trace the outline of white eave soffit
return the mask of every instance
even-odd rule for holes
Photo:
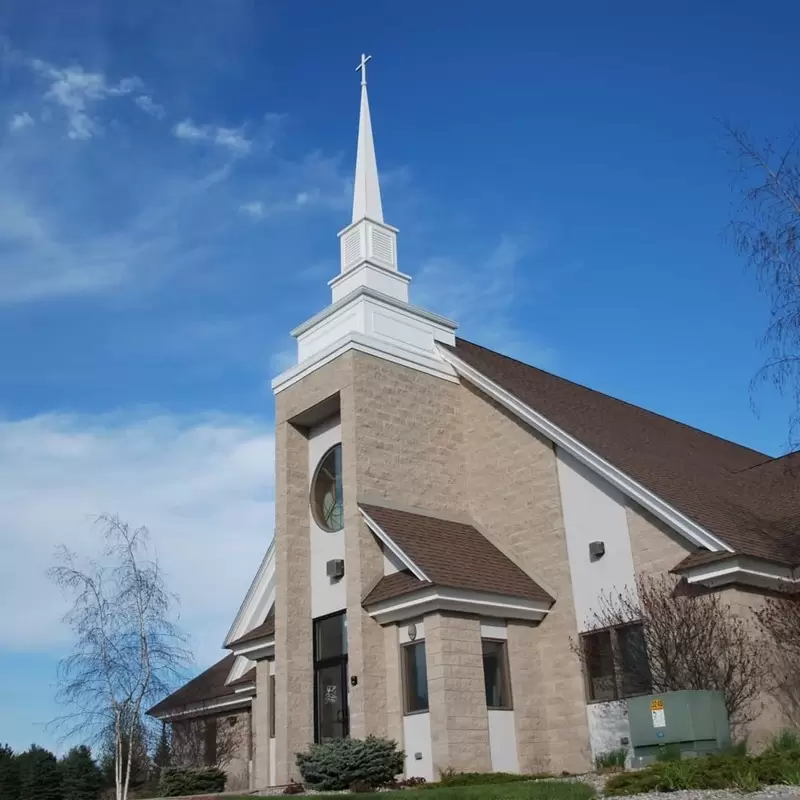
[[[367,608],[369,615],[382,625],[401,621],[439,610],[476,614],[484,617],[540,621],[548,614],[552,604],[547,602],[481,592],[452,589],[435,586],[426,586],[410,594],[372,604]]]
[[[734,552],[731,547],[611,464],[532,408],[445,348],[439,347],[442,357],[449,362],[459,376],[471,383],[526,423],[605,479],[625,495],[638,503],[687,539],[692,545],[701,547],[713,552]]]
[[[741,584],[767,589],[783,590],[800,588],[800,571],[796,568],[776,564],[750,557],[738,555],[709,564],[691,567],[677,571],[689,584],[715,588],[733,584]]]

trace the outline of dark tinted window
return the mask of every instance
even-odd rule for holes
[[[424,641],[421,641],[402,647],[403,673],[403,678],[405,694],[405,712],[409,713],[428,710],[428,690],[425,645]]]
[[[345,614],[338,614],[327,618],[315,620],[315,660],[320,661],[347,655],[347,642],[346,619]]]
[[[506,641],[482,640],[484,677],[486,701],[487,708],[511,708],[511,698],[507,657]]]
[[[583,638],[589,699],[595,701],[605,701],[617,699],[614,666],[614,656],[611,641],[611,631],[606,630],[587,634]]]

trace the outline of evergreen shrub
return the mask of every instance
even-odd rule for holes
[[[376,787],[391,783],[397,775],[403,771],[404,753],[398,750],[396,742],[372,736],[362,739],[345,738],[312,745],[306,752],[297,754],[297,764],[304,781],[313,789],[335,791],[347,789],[357,781]]]

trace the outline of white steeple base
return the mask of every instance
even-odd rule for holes
[[[348,350],[358,350],[453,382],[458,381],[454,369],[439,353],[436,343],[455,345],[456,323],[409,304],[409,276],[399,272],[397,254],[397,229],[384,222],[366,84],[366,64],[370,57],[363,55],[359,67],[362,73],[361,98],[352,223],[340,232],[340,274],[328,283],[332,292],[332,304],[292,332],[298,347],[298,364],[272,380],[273,392],[278,393]]]
[[[357,289],[325,309],[292,332],[298,343],[298,364],[272,380],[272,389],[277,394],[348,350],[358,350],[430,374],[455,382],[457,378],[453,369],[437,352],[436,343],[455,344],[456,323],[361,284]]]

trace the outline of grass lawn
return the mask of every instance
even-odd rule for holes
[[[538,780],[537,781],[475,786],[452,786],[431,787],[424,790],[412,789],[351,795],[359,800],[589,800],[595,796],[594,790],[588,785],[578,782]],[[253,800],[253,795],[238,797],[225,796],[224,800]],[[296,795],[297,800],[302,800],[303,795]]]

